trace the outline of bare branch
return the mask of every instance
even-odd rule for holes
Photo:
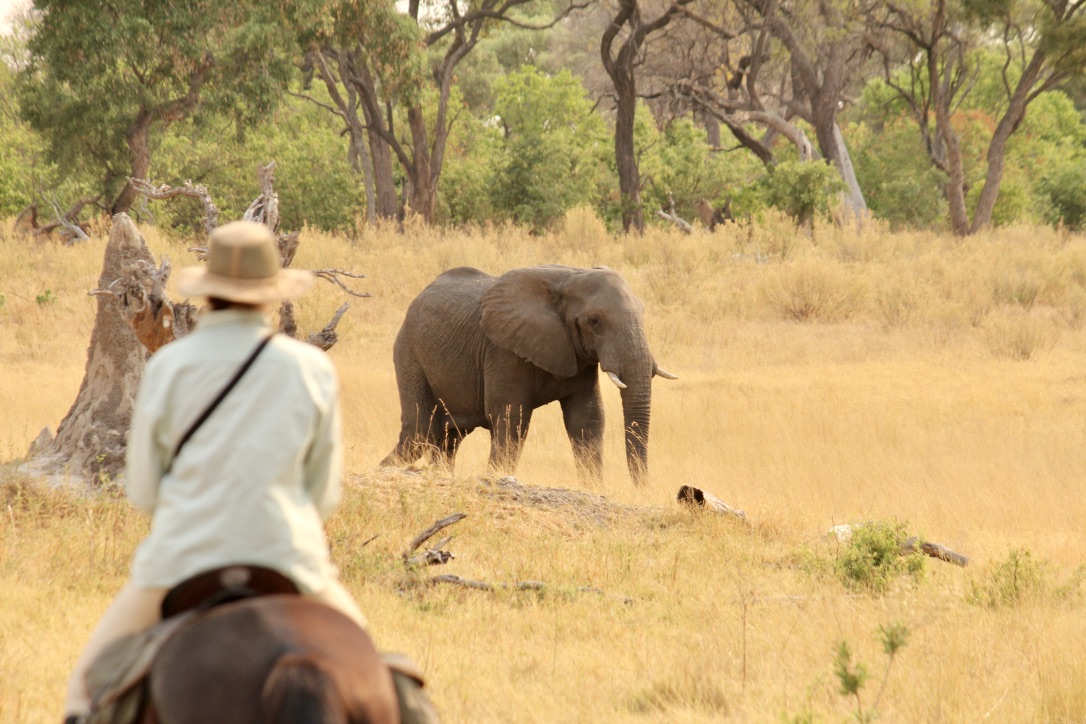
[[[494,586],[481,581],[465,578],[452,574],[443,574],[431,577],[426,582],[432,585],[439,583],[448,583],[477,590],[494,591]]]
[[[662,208],[657,211],[657,215],[664,219],[672,222],[687,234],[693,233],[693,228],[691,224],[678,216],[675,210],[674,200],[670,191],[668,195],[670,206],[670,213],[666,213]]]
[[[414,538],[409,545],[403,555],[405,560],[428,539],[435,535],[443,529],[458,522],[466,517],[466,513],[457,513],[440,520],[439,520]]]
[[[426,39],[426,45],[430,46],[451,32],[460,33],[464,26],[475,24],[480,21],[491,20],[500,21],[519,28],[538,31],[550,29],[576,10],[586,9],[591,4],[590,0],[584,0],[580,2],[572,2],[558,13],[548,22],[541,24],[527,23],[508,16],[507,12],[516,6],[531,0],[508,0],[500,8],[492,9],[487,7],[461,15],[455,3],[451,4],[454,14],[454,19],[441,28],[431,33]]]
[[[147,180],[129,177],[128,182],[136,192],[154,200],[164,200],[180,196],[186,196],[200,199],[205,207],[204,229],[209,236],[218,226],[219,210],[213,201],[210,194],[204,185],[193,185],[190,180],[180,187],[171,187],[165,184],[155,187]]]
[[[365,278],[365,274],[353,273],[338,269],[319,269],[310,271],[317,277],[335,283],[342,289],[353,296],[363,298],[368,298],[372,296],[369,292],[358,292],[348,288],[345,284],[339,277],[343,276],[356,279],[360,279]]]
[[[50,203],[56,214],[57,219],[55,223],[43,228],[42,233],[48,233],[46,230],[50,231],[58,226],[62,227],[67,230],[70,236],[70,242],[76,240],[85,241],[90,239],[79,225],[74,223],[68,218],[67,214],[62,214],[55,198],[51,198]]]
[[[279,222],[278,195],[274,190],[273,184],[274,180],[274,173],[277,163],[273,161],[260,169],[260,176],[261,195],[254,199],[244,214],[243,219],[265,224],[273,233],[278,231]]]

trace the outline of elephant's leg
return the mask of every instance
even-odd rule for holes
[[[429,450],[436,448],[440,442],[437,435],[448,416],[431,391],[421,368],[409,361],[397,361],[397,377],[401,407],[401,428],[397,444],[391,453],[381,462],[381,466],[394,466],[414,463]]]
[[[437,442],[433,449],[435,463],[442,465],[451,472],[454,467],[455,456],[464,437],[475,428],[458,425],[451,417],[446,415],[442,429],[438,431]]]
[[[572,445],[574,458],[579,474],[593,482],[602,480],[604,419],[604,413],[598,384],[594,385],[580,392],[560,400],[566,432]]]
[[[488,405],[487,417],[489,421],[491,434],[491,446],[488,466],[491,470],[511,474],[515,472],[523,440],[527,433],[533,410],[529,404],[507,404],[491,410]]]
[[[397,466],[413,463],[425,455],[427,451],[433,448],[434,444],[427,439],[426,430],[417,428],[413,424],[409,426],[405,423],[402,428],[396,446],[381,462],[381,466]],[[420,420],[424,417],[420,415]]]

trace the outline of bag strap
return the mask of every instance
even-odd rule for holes
[[[191,425],[178,442],[166,471],[168,473],[184,445],[209,417],[241,379],[259,355],[274,336],[273,334],[265,337],[260,342],[230,380],[203,412]]]

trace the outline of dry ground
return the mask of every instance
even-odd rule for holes
[[[639,238],[610,238],[591,215],[574,213],[556,233],[538,238],[510,228],[457,232],[368,230],[337,237],[306,231],[295,265],[365,271],[372,299],[353,300],[332,355],[343,381],[349,478],[345,503],[328,526],[335,558],[366,612],[380,647],[410,652],[429,673],[432,695],[448,721],[842,721],[876,707],[881,722],[1086,721],[1086,621],[1081,577],[1086,556],[1086,333],[1086,239],[1043,229],[1013,227],[962,242],[932,235],[818,227],[812,242],[780,221],[687,236],[656,231]],[[482,481],[488,442],[483,431],[467,438],[453,478],[430,470],[410,476],[374,468],[395,441],[398,415],[390,346],[408,301],[440,270],[467,263],[494,272],[547,261],[620,270],[646,304],[649,341],[660,364],[681,377],[654,385],[650,486],[634,490],[623,465],[618,394],[604,389],[609,416],[604,484],[588,491],[578,483],[556,405],[537,413],[517,477],[529,489],[519,497]],[[48,722],[58,716],[65,674],[90,628],[125,576],[131,552],[148,525],[123,499],[41,490],[8,471],[0,503],[0,721]],[[69,248],[15,238],[9,223],[0,226],[0,460],[18,460],[41,428],[61,421],[81,382],[102,241]],[[834,523],[889,520],[971,557],[965,569],[932,561],[920,581],[901,576],[881,595],[847,588],[833,570],[844,549],[823,536]],[[497,584],[542,580],[543,591],[478,591],[425,584],[404,570],[399,554],[415,533],[457,510],[468,517],[452,528],[455,559],[442,571]],[[695,484],[746,510],[753,526],[678,509],[673,496],[683,483]],[[841,695],[833,658],[842,640],[872,675],[857,699]],[[300,305],[303,330],[319,329],[344,298],[325,285]],[[897,623],[910,632],[875,703],[887,663],[878,629]],[[186,244],[146,230],[152,250],[189,264]],[[1009,591],[993,606],[976,604],[973,593]],[[580,490],[588,496],[542,496],[541,487]]]

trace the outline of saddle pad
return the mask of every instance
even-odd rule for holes
[[[89,668],[86,678],[87,687],[92,699],[92,712],[88,720],[89,724],[123,724],[135,721],[143,700],[139,687],[146,677],[157,653],[169,638],[192,617],[193,613],[185,613],[161,622],[144,631],[126,636],[107,646]]]

